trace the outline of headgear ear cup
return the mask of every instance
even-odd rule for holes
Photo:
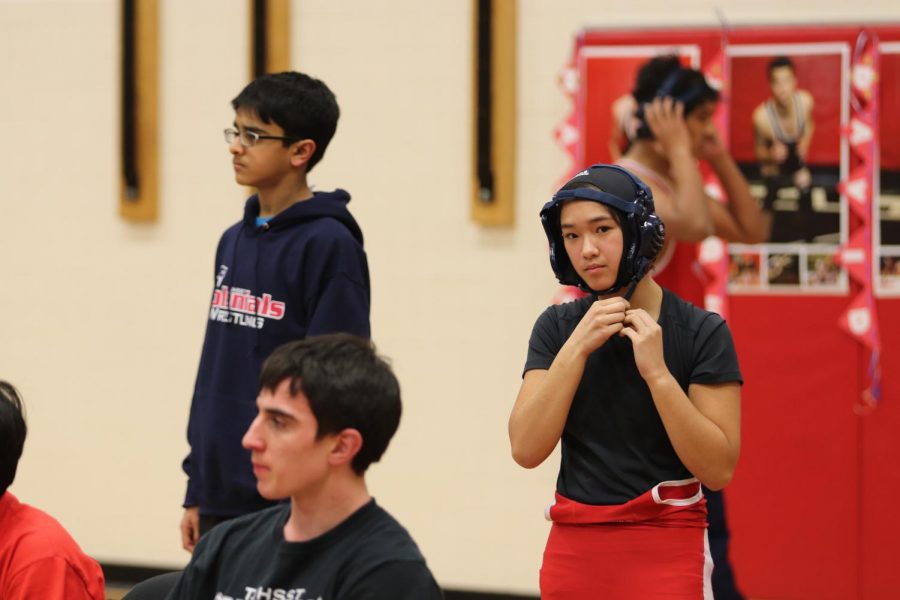
[[[652,249],[651,249],[654,259],[662,251],[665,241],[665,226],[661,219],[654,214],[652,217],[652,222],[654,223],[652,239]]]
[[[559,210],[547,209],[553,200],[540,212],[541,221],[549,242],[549,257],[552,269],[561,284],[581,287],[580,278],[569,260],[563,245],[555,239],[554,232],[561,230],[559,220],[560,214]]]
[[[654,260],[662,250],[665,238],[665,227],[660,218],[653,212],[654,208],[652,198],[639,197],[635,200],[643,207],[642,218],[637,236],[639,246],[637,252],[637,258],[638,266],[633,275],[635,282],[648,272]]]

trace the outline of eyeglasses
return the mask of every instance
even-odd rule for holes
[[[223,131],[225,141],[230,145],[235,139],[239,139],[241,145],[245,147],[252,147],[256,145],[259,140],[268,139],[297,141],[303,138],[298,137],[280,136],[265,135],[257,133],[253,131],[245,130],[241,132],[234,129],[228,128]]]

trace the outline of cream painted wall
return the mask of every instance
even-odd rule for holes
[[[220,130],[232,121],[228,102],[246,81],[247,3],[243,0],[161,0],[161,220],[153,226],[132,226],[117,218],[118,168],[118,3],[113,0],[0,0],[0,129],[3,133],[0,262],[0,372],[25,394],[31,431],[14,493],[58,517],[89,552],[101,561],[179,567],[188,557],[179,547],[177,528],[184,482],[180,470],[188,406],[203,332],[215,243],[223,228],[240,216],[244,191],[234,184]],[[555,78],[569,57],[574,34],[585,25],[716,24],[715,5],[732,22],[869,21],[900,20],[900,7],[892,0],[862,2],[692,1],[679,3],[676,13],[666,1],[520,0],[519,21],[517,225],[508,229],[484,229],[468,220],[470,172],[470,3],[462,0],[298,0],[293,3],[294,67],[325,79],[337,94],[343,113],[336,138],[310,179],[320,190],[343,186],[355,196],[351,206],[365,231],[373,284],[373,335],[382,352],[392,358],[404,389],[405,413],[401,428],[382,464],[374,466],[369,475],[372,492],[411,529],[443,586],[534,593],[546,529],[541,510],[552,494],[557,457],[532,472],[517,468],[509,457],[505,429],[532,323],[554,291],[536,212],[568,165],[550,132],[568,110]]]
[[[241,211],[243,191],[234,185],[221,131],[233,118],[228,101],[246,80],[244,1],[230,0],[231,12],[212,9],[221,2],[163,2],[161,14],[160,106],[161,136],[160,187],[161,219],[156,225],[134,226],[118,218],[118,2],[107,0],[0,2],[0,65],[2,129],[13,143],[3,146],[2,171],[6,189],[0,207],[6,231],[0,242],[0,309],[5,316],[0,326],[0,374],[20,387],[28,407],[30,434],[14,490],[21,498],[54,514],[90,552],[101,560],[176,565],[184,559],[175,538],[182,484],[178,466],[185,452],[184,431],[212,280],[213,254],[218,235]]]

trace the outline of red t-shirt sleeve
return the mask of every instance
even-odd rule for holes
[[[96,563],[84,565],[72,565],[64,557],[54,556],[36,560],[23,567],[11,576],[4,600],[25,600],[37,598],[48,600],[105,600],[105,593],[102,572]]]

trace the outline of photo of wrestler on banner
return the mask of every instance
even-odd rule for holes
[[[730,149],[763,209],[770,227],[767,243],[755,246],[730,245],[731,274],[729,290],[736,293],[804,292],[815,293],[844,293],[847,288],[846,276],[833,258],[835,251],[846,239],[847,208],[838,190],[838,183],[847,176],[848,147],[840,132],[848,121],[848,47],[844,44],[817,44],[732,45],[727,48],[732,91],[728,117]],[[751,264],[759,265],[760,272],[751,276],[746,272]],[[749,254],[758,254],[758,260],[748,261]]]

